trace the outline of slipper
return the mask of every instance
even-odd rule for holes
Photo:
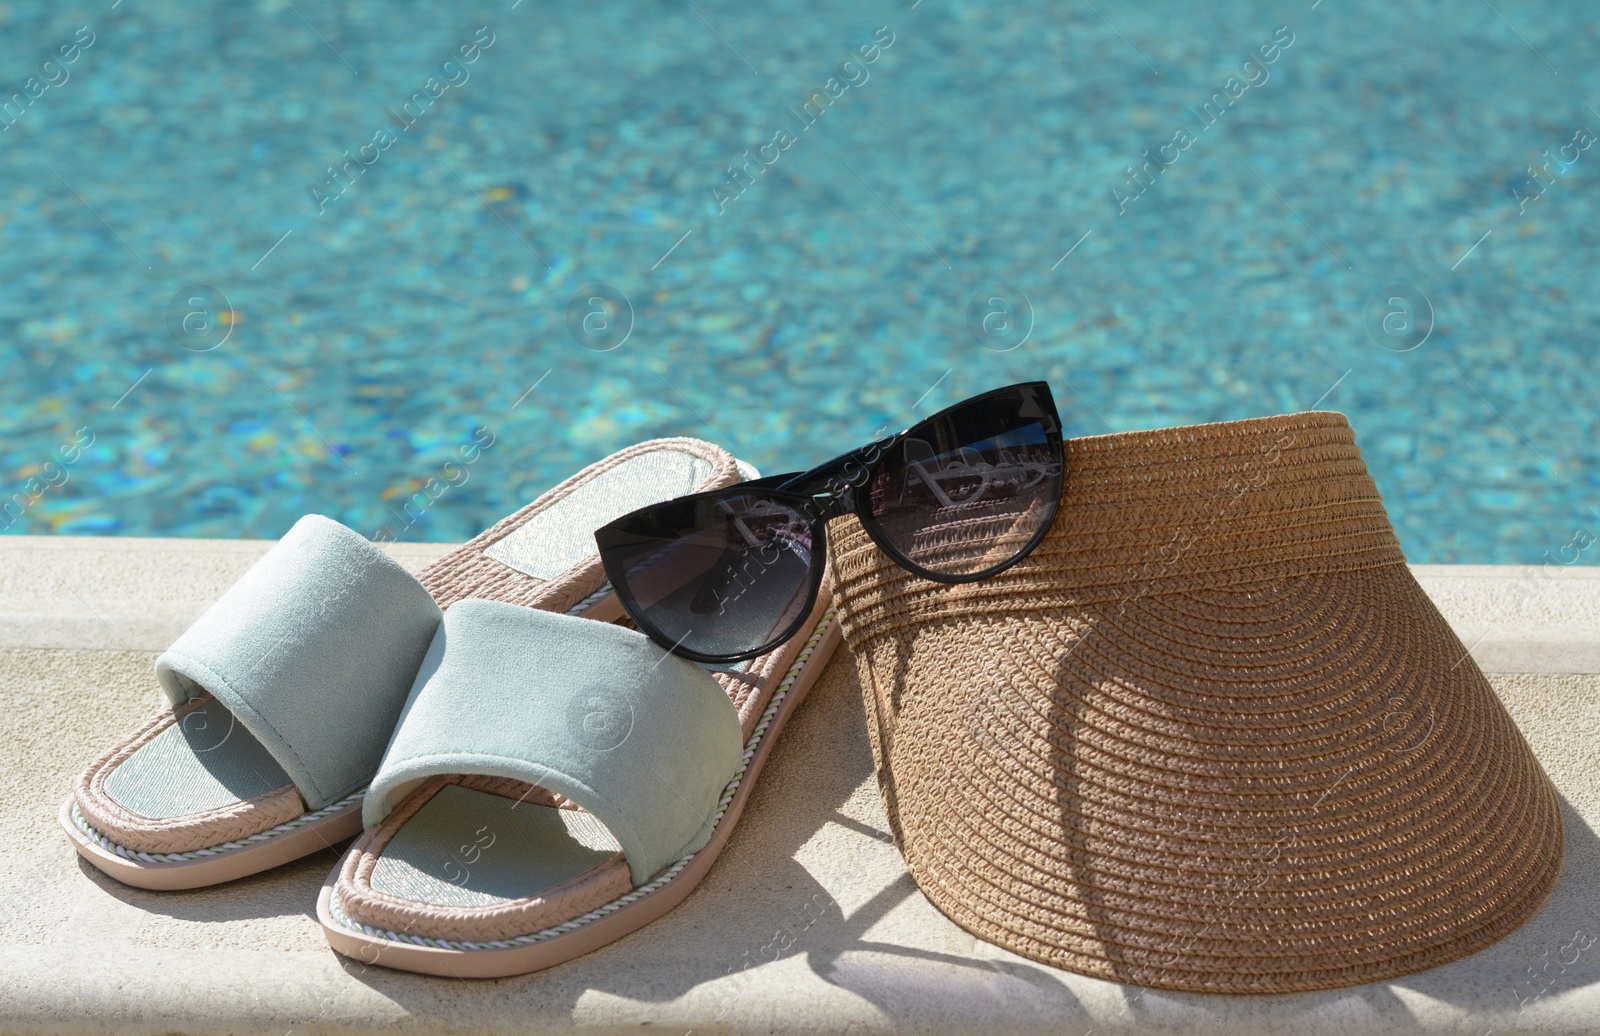
[[[730,836],[778,733],[812,685],[840,639],[825,586],[799,634],[765,656],[712,670],[665,651],[640,632],[623,626],[469,600],[446,612],[364,806],[366,830],[323,884],[317,914],[335,951],[371,964],[449,977],[504,977],[548,968],[614,942],[676,907],[709,870]]]
[[[639,443],[589,467],[413,576],[361,535],[323,516],[305,516],[156,661],[156,674],[171,707],[121,740],[83,772],[59,816],[71,842],[87,862],[123,883],[149,889],[195,888],[251,875],[331,846],[360,832],[362,793],[375,773],[445,609],[470,595],[535,609],[609,616],[621,615],[595,552],[592,529],[634,508],[689,492],[732,484],[744,476],[738,461],[714,445],[689,438]]]

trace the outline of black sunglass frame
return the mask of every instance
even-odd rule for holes
[[[870,496],[857,490],[872,483],[877,467],[890,450],[930,426],[1006,396],[1037,406],[1048,449],[1053,451],[1059,485],[1065,484],[1065,453],[1060,418],[1047,382],[1037,381],[1007,385],[963,400],[894,434],[845,453],[808,470],[769,476],[644,507],[612,521],[594,532],[602,564],[613,589],[638,628],[663,648],[694,662],[712,664],[734,663],[758,657],[793,639],[815,607],[826,565],[828,521],[853,512],[878,548],[906,571],[934,582],[949,584],[971,583],[991,578],[1026,558],[1048,534],[1059,508],[1059,491],[1050,512],[1026,544],[1006,560],[980,572],[955,574],[930,570],[912,560],[890,540],[870,511]],[[647,522],[654,528],[692,529],[706,527],[687,517],[694,512],[714,512],[718,501],[753,494],[792,508],[808,521],[813,562],[807,566],[805,603],[789,626],[761,646],[736,653],[708,654],[687,648],[657,628],[629,589],[626,565],[619,553],[643,540],[660,541],[660,532],[636,532],[631,528]]]

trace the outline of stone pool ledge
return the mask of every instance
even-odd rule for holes
[[[1401,980],[1324,993],[1274,997],[1218,997],[1143,990],[1048,969],[976,940],[937,913],[911,883],[888,836],[874,782],[853,669],[843,655],[832,663],[774,752],[734,840],[706,882],[670,917],[597,954],[535,976],[466,984],[365,967],[329,952],[313,916],[316,891],[337,857],[330,851],[256,878],[211,890],[160,894],[121,887],[79,863],[54,818],[75,774],[113,738],[161,705],[149,668],[153,657],[268,547],[260,541],[0,537],[0,782],[0,840],[0,1032],[174,1033],[439,1032],[836,1032],[840,1031],[1130,1033],[1594,1032],[1600,1023],[1600,569],[1544,570],[1471,566],[1417,566],[1416,573],[1487,673],[1562,793],[1568,828],[1567,870],[1552,901],[1525,928],[1473,958]],[[391,552],[413,570],[447,549],[437,545],[391,545]]]

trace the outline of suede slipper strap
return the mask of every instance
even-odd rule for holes
[[[483,600],[464,600],[450,607],[422,664],[398,727],[364,804],[364,823],[371,830],[424,778],[442,775],[487,775],[515,779],[556,792],[591,813],[609,829],[623,850],[636,887],[676,860],[705,846],[714,830],[719,799],[743,758],[740,725],[731,699],[707,671],[658,647],[642,634],[618,625]]]
[[[208,693],[222,703],[287,772],[310,809],[321,809],[365,785],[374,773],[442,614],[435,601],[412,575],[359,534],[324,516],[307,514],[157,660],[155,673],[173,706]]]

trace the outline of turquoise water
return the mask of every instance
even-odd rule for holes
[[[403,539],[461,540],[599,455],[643,438],[677,433],[712,438],[765,469],[800,468],[986,387],[1046,376],[1074,436],[1325,407],[1348,413],[1411,560],[1421,562],[1595,562],[1600,523],[1596,261],[1600,12],[1579,3],[1160,3],[611,3],[120,3],[0,3],[0,243],[0,523],[11,532],[275,538],[308,510]]]

